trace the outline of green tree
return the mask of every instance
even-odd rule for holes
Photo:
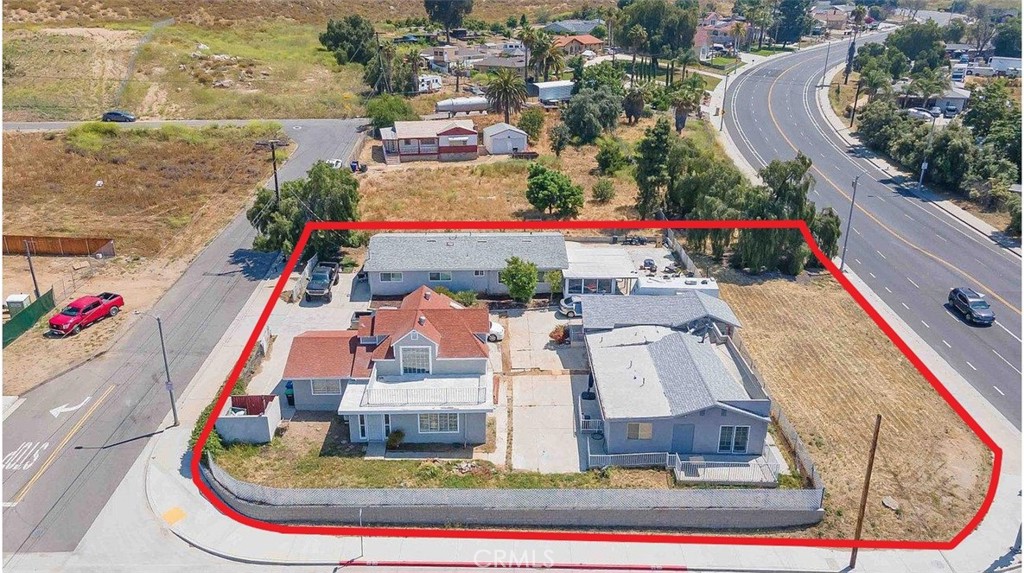
[[[516,257],[512,257],[506,260],[506,267],[499,272],[499,281],[507,287],[510,295],[515,301],[523,303],[527,302],[534,296],[538,282],[538,268],[535,264]]]
[[[253,205],[247,212],[247,218],[257,231],[257,235],[253,242],[253,248],[259,251],[280,251],[289,255],[294,248],[306,224],[312,221],[358,221],[359,183],[348,169],[335,169],[323,161],[319,161],[310,168],[305,178],[285,182],[280,188],[280,202],[277,202],[274,191],[264,188],[258,191]],[[306,253],[315,253],[322,257],[335,257],[342,246],[350,245],[354,234],[350,231],[326,231],[313,233],[306,246]]]
[[[460,27],[463,23],[467,15],[472,12],[473,4],[473,0],[424,0],[424,7],[428,17],[431,21],[439,25],[444,29],[446,36],[446,42],[451,44],[450,33],[450,29]]]
[[[943,27],[943,40],[952,43],[960,43],[967,33],[967,23],[961,18],[952,18],[946,26]]]
[[[343,64],[351,62],[365,64],[376,55],[375,36],[373,25],[369,20],[357,15],[351,15],[339,20],[329,20],[326,31],[319,35],[319,41],[325,48],[333,53],[337,62]]]
[[[1021,39],[1022,35],[1021,24],[1021,18],[1018,17],[1007,20],[997,26],[992,40],[994,48],[994,56],[1013,57],[1020,58],[1022,54],[1022,48]]]
[[[611,136],[603,136],[597,140],[598,147],[598,151],[595,158],[598,165],[598,171],[603,175],[610,175],[627,166],[630,160],[627,149],[626,144],[618,138]]]
[[[526,197],[529,203],[540,211],[549,214],[554,214],[561,218],[572,218],[577,216],[584,203],[584,194],[581,187],[572,183],[571,179],[562,172],[548,168],[538,163],[531,163],[527,183]]]
[[[830,261],[838,254],[838,242],[841,235],[841,221],[839,217],[831,207],[826,207],[815,215],[811,228],[812,234],[819,248]]]
[[[586,88],[571,97],[562,113],[562,120],[573,135],[576,141],[581,144],[589,144],[596,140],[604,130],[613,130],[623,109],[623,97],[605,85],[597,89]]]
[[[615,197],[615,189],[611,179],[602,177],[595,182],[592,191],[593,198],[596,202],[604,204],[609,202]]]
[[[577,93],[582,86],[582,83],[585,71],[585,59],[580,54],[569,59],[566,63],[572,74],[571,80],[573,84],[572,94]]]
[[[523,77],[524,83],[527,79],[527,75],[530,68],[532,51],[539,41],[543,31],[531,27],[526,24],[522,24],[521,28],[517,34],[517,37],[523,45],[525,54],[524,57],[524,64]]]
[[[574,86],[574,93],[586,88],[594,89],[596,90],[605,87],[616,93],[621,95],[625,93],[623,84],[624,74],[621,68],[614,61],[604,61],[597,64],[590,66],[584,68],[583,79],[579,86]]]
[[[993,38],[996,32],[996,25],[992,17],[990,9],[986,4],[978,4],[973,5],[970,10],[973,21],[968,28],[968,37],[977,51],[981,52],[985,47]]]
[[[543,109],[538,107],[532,107],[522,111],[516,126],[526,132],[531,142],[536,142],[539,138],[542,131],[545,119],[545,113]]]
[[[549,144],[556,157],[560,157],[560,153],[568,146],[571,141],[572,137],[571,131],[562,122],[548,129]]]
[[[635,86],[628,90],[623,100],[623,105],[628,124],[632,125],[642,117],[645,105],[645,96],[646,86]]]
[[[800,38],[810,31],[812,21],[810,15],[811,0],[780,0],[779,5],[779,16],[780,20],[778,28],[776,41],[781,41],[784,48],[787,44],[799,42]],[[857,7],[863,10],[863,5]]]
[[[971,106],[963,118],[964,125],[971,127],[976,135],[983,138],[987,136],[996,122],[1013,118],[1015,108],[1019,115],[1019,104],[1012,99],[1005,80],[1000,79],[988,83],[981,87],[973,90],[971,101]]]
[[[645,134],[637,146],[635,178],[638,189],[636,200],[636,208],[641,219],[653,217],[663,203],[664,188],[669,183],[668,163],[667,159],[671,143],[672,134],[670,125],[664,117],[658,119],[655,125],[646,129]]]
[[[683,131],[689,114],[699,109],[700,105],[705,93],[706,80],[699,74],[693,74],[685,80],[679,83],[670,94],[671,104],[675,111],[675,127],[677,132]]]
[[[667,0],[636,0],[624,8],[616,15],[613,36],[621,41],[626,40],[628,45],[650,57],[650,66],[645,69],[655,71],[659,69],[659,59],[670,58],[682,51],[691,47],[698,22],[698,9],[695,3],[688,5],[684,3]],[[640,26],[644,31],[643,41],[636,45],[629,40],[629,33],[636,26]],[[636,69],[634,64],[633,69],[635,74]]]
[[[548,81],[552,72],[558,74],[565,64],[564,57],[562,49],[555,45],[553,38],[546,34],[542,33],[539,38],[532,51],[532,62],[536,76],[543,76],[544,81]]]
[[[391,41],[385,41],[364,67],[364,83],[370,87],[375,94],[392,93],[400,93],[415,94],[418,88],[418,67],[420,59],[417,51],[413,49],[401,51]]]
[[[686,76],[687,68],[691,65],[697,64],[699,60],[698,56],[693,48],[682,50],[675,60],[681,69],[681,78],[685,80]],[[737,27],[743,23],[736,23]]]
[[[1011,235],[1019,237],[1021,234],[1022,219],[1021,204],[1021,195],[1012,195],[1008,204],[1008,209],[1010,216],[1010,222],[1006,228],[1006,232]]]
[[[945,55],[943,39],[943,31],[934,21],[930,20],[924,23],[912,23],[895,30],[886,38],[885,45],[893,47],[901,52],[909,59],[921,64],[921,67],[939,67],[945,60]]]
[[[509,122],[511,112],[518,112],[526,101],[527,97],[526,85],[522,78],[512,69],[505,68],[498,70],[490,80],[485,88],[485,95],[492,109],[503,114],[505,123]]]
[[[387,127],[393,126],[396,121],[411,121],[420,119],[408,101],[401,96],[386,94],[370,98],[366,105],[367,116],[371,119],[371,125],[377,130]]]
[[[632,58],[630,78],[630,88],[633,87],[637,73],[636,68],[636,58],[639,51],[643,50],[647,43],[648,39],[648,35],[645,29],[641,25],[637,24],[628,30],[626,37],[627,43],[632,50]]]

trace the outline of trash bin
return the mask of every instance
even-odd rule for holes
[[[285,389],[285,393],[286,401],[288,406],[294,407],[294,393],[293,382],[287,381]]]
[[[351,171],[354,173],[358,171],[359,167],[359,162],[357,161],[351,161],[350,164]]]

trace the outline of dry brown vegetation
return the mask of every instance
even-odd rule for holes
[[[826,484],[826,520],[811,532],[822,537],[852,537],[875,413],[884,416],[865,524],[865,538],[948,540],[978,511],[991,477],[991,453],[834,279],[821,277],[799,282],[783,279],[722,283],[722,294],[745,325],[741,334],[773,397],[797,429],[811,453]],[[899,503],[899,512],[884,508],[880,500],[889,495]]]

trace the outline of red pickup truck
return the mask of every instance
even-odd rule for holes
[[[79,333],[82,329],[103,318],[116,315],[124,304],[122,296],[114,293],[105,292],[98,295],[81,297],[72,302],[59,313],[53,316],[49,321],[49,329],[52,334],[63,336]]]

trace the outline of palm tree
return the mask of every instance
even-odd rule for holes
[[[939,70],[925,69],[920,72],[913,78],[912,82],[915,90],[924,100],[923,105],[927,106],[928,101],[934,96],[942,94],[949,86],[949,78],[944,72]]]
[[[909,98],[918,94],[916,87],[913,82],[908,81],[903,83],[900,89],[900,94],[902,97],[901,108],[906,108],[908,104]]]
[[[557,75],[565,65],[564,55],[560,47],[556,46],[552,38],[545,33],[541,39],[535,47],[533,60],[537,75],[543,75],[546,82],[553,70]]]
[[[706,81],[700,74],[691,74],[687,79],[681,82],[678,86],[671,94],[671,104],[675,111],[675,124],[677,132],[682,130],[685,126],[689,113],[698,110],[705,93]]]
[[[748,25],[744,22],[737,21],[733,26],[733,32],[736,39],[736,52],[740,51],[746,38],[748,31]]]
[[[860,76],[860,85],[868,92],[868,102],[872,101],[879,92],[891,90],[891,77],[884,71],[875,65],[870,65],[862,69]]]
[[[647,44],[648,39],[648,35],[645,29],[638,24],[631,27],[627,34],[627,44],[631,47],[633,52],[632,57],[630,87],[633,88],[636,72],[635,64],[637,52]]]
[[[627,120],[630,125],[634,124],[642,115],[645,105],[647,86],[641,85],[629,89],[623,99],[623,107]]]
[[[524,49],[524,68],[523,77],[524,83],[527,79],[527,75],[530,65],[530,57],[534,47],[537,43],[541,32],[538,30],[527,25],[520,29],[518,33],[518,39],[522,42]]]
[[[681,52],[676,61],[681,67],[682,72],[681,76],[682,80],[686,78],[687,67],[698,62],[698,57],[692,47],[689,49]]]
[[[512,69],[503,68],[498,70],[485,88],[485,95],[492,109],[503,113],[505,123],[510,123],[510,112],[518,112],[527,100],[527,92],[524,80]]]

